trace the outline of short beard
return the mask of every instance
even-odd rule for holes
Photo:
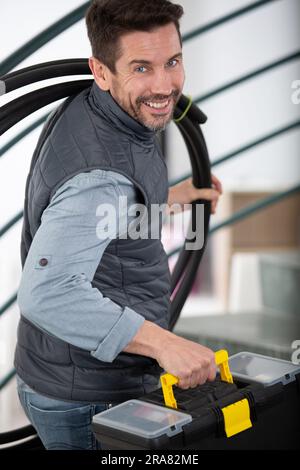
[[[167,98],[169,99],[171,98],[174,103],[174,108],[168,120],[162,124],[153,124],[153,125],[144,121],[142,117],[138,116],[132,109],[135,115],[135,119],[139,121],[145,127],[151,130],[152,131],[157,132],[164,131],[169,123],[172,121],[176,104],[179,100],[180,96],[180,91],[178,90],[174,90],[171,95]],[[166,97],[161,96],[157,96],[155,97],[151,97],[147,98],[143,97],[139,97],[136,102],[139,110],[140,108],[145,101],[150,101],[153,99],[162,99]]]
[[[173,117],[173,112],[170,117],[167,122],[166,122],[162,124],[152,125],[147,123],[140,120],[138,121],[141,123],[148,129],[154,132],[156,132],[165,131],[168,124],[172,121]]]
[[[130,104],[128,108],[119,96],[119,87],[117,83],[118,82],[114,82],[114,88],[116,91],[115,100],[123,110],[127,112],[128,114],[142,125],[153,132],[157,132],[164,131],[169,123],[172,121],[173,117],[174,111],[170,115],[169,119],[165,122],[161,124],[152,124],[145,122],[142,115]],[[174,90],[169,98],[173,99],[175,104],[174,106],[174,110],[176,105],[181,95],[181,93],[179,89]],[[140,110],[142,103],[150,100],[154,97],[139,97],[136,101],[136,105],[138,110]],[[161,99],[166,98],[158,95],[153,99]]]

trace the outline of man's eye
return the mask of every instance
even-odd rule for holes
[[[140,66],[136,68],[135,71],[142,73],[144,73],[146,71],[146,67],[142,66]]]
[[[178,61],[177,59],[171,59],[173,60],[169,61],[167,65],[171,67],[175,67],[177,65]]]

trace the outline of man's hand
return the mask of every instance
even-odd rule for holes
[[[183,389],[194,388],[208,381],[213,381],[216,376],[216,372],[215,355],[213,351],[201,345],[175,335],[171,340],[166,342],[160,351],[157,360],[160,366],[166,371],[179,378],[178,386]]]
[[[170,206],[173,204],[180,204],[184,210],[184,204],[189,204],[196,200],[201,199],[211,201],[211,211],[214,215],[216,209],[220,195],[223,193],[222,185],[219,179],[214,175],[212,175],[212,187],[199,189],[194,186],[191,177],[169,188],[168,206]]]
[[[136,335],[123,351],[129,353],[138,354],[154,358],[165,371],[179,378],[178,386],[184,389],[193,388],[208,381],[214,381],[216,374],[215,356],[213,351],[203,346],[176,335],[164,329],[153,323],[146,320]]]

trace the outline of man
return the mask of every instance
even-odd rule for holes
[[[92,3],[86,15],[86,21],[93,54],[89,62],[95,80],[92,86],[58,108],[55,123],[49,124],[39,156],[28,177],[22,237],[22,260],[24,267],[18,297],[21,314],[15,359],[20,402],[47,449],[99,449],[90,428],[92,415],[125,400],[138,397],[156,388],[161,371],[165,370],[179,377],[179,387],[186,389],[215,378],[216,369],[213,352],[205,347],[179,337],[168,331],[170,299],[170,276],[167,257],[160,239],[124,237],[128,232],[119,203],[121,197],[126,197],[129,206],[143,202],[149,210],[153,204],[189,203],[200,198],[211,200],[214,212],[222,187],[214,176],[214,188],[195,189],[190,178],[168,190],[167,171],[155,135],[171,121],[175,105],[182,93],[184,78],[179,20],[183,13],[182,7],[165,0],[97,0]],[[115,208],[117,222],[106,236],[99,219],[100,211],[109,204]]]

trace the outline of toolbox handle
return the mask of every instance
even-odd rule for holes
[[[166,406],[177,409],[177,403],[173,391],[173,385],[177,384],[180,380],[175,376],[169,373],[165,373],[160,377],[165,403]],[[228,360],[228,354],[226,350],[220,350],[215,353],[215,361],[220,370],[221,380],[225,381],[229,383],[233,383],[233,379],[230,370]]]

